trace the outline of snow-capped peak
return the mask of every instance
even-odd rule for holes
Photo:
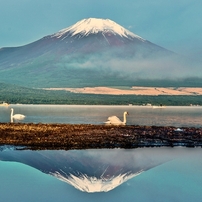
[[[69,183],[77,189],[81,191],[90,193],[99,192],[107,192],[115,188],[121,184],[134,177],[139,175],[144,171],[142,170],[138,171],[140,172],[132,173],[126,173],[120,174],[117,176],[112,176],[109,178],[105,178],[101,177],[99,178],[85,175],[85,174],[79,176],[79,177],[72,174],[71,173],[69,177],[66,177],[60,174],[59,172],[51,173],[50,174],[56,177],[62,181]]]
[[[109,19],[103,19],[91,18],[87,18],[89,19],[84,19],[69,27],[61,30],[53,35],[54,36],[58,38],[64,37],[63,36],[67,33],[71,33],[71,36],[74,36],[78,34],[83,34],[81,35],[87,36],[90,34],[96,34],[99,32],[105,33],[110,32],[111,34],[118,35],[122,37],[130,38],[137,38],[142,41],[146,41],[144,39],[137,35],[131,32],[113,21]]]

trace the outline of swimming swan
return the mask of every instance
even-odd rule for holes
[[[116,116],[114,116],[108,117],[108,121],[104,123],[107,123],[105,124],[119,125],[125,125],[126,123],[126,115],[130,115],[129,114],[126,110],[123,114],[123,121],[122,121]]]
[[[17,114],[13,115],[14,110],[15,109],[11,108],[11,120],[15,119],[18,120],[23,120],[25,117],[25,115],[21,114]]]

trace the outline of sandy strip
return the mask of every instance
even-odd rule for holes
[[[75,93],[90,94],[98,94],[117,95],[162,95],[202,95],[202,88],[179,87],[178,88],[174,87],[165,88],[163,87],[139,87],[135,86],[127,90],[123,89],[114,88],[110,87],[94,87],[74,88],[43,88],[46,90],[63,90]]]

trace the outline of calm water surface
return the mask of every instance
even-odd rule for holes
[[[106,201],[129,202],[133,201],[144,202],[180,201],[185,202],[193,201],[198,202],[202,201],[202,148],[185,148],[181,147],[169,148],[141,148],[128,150],[120,149],[53,151],[17,151],[12,147],[0,147],[0,187],[1,201],[42,202],[46,201],[51,202],[78,201],[85,202],[94,201],[99,202]],[[147,125],[172,126],[181,127],[185,126],[192,127],[201,127],[202,121],[202,107],[177,107],[155,108],[143,106],[84,106],[62,105],[11,105],[8,107],[0,107],[0,122],[10,122],[10,109],[14,107],[14,113],[19,113],[27,116],[21,123],[60,123],[83,124],[102,124],[106,121],[108,116],[116,115],[122,119],[123,111],[128,111],[129,115],[127,121],[127,125]]]
[[[122,149],[86,150],[56,151],[14,151],[11,149],[1,149],[0,154],[0,180],[1,201],[13,201],[30,202],[35,201],[42,202],[47,201],[52,202],[57,201],[61,202],[66,201],[79,201],[84,202],[95,201],[100,202],[105,201],[132,202],[130,201],[147,202],[154,201],[160,202],[165,201],[200,202],[202,198],[202,153],[201,148],[185,148],[180,147],[176,148],[142,148],[127,150]]]
[[[198,106],[194,107],[179,107],[171,106],[164,108],[155,108],[144,106],[101,106],[69,105],[11,105],[8,107],[0,107],[0,122],[10,122],[10,107],[14,108],[14,114],[20,113],[26,115],[26,118],[20,122],[29,123],[59,123],[82,124],[103,124],[107,119],[107,117],[114,115],[118,116],[121,119],[123,119],[123,112],[128,110],[129,114],[127,118],[127,125],[146,125],[169,126],[173,126],[180,127],[184,126],[193,127],[201,127],[202,123],[202,107]]]

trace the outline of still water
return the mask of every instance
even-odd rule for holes
[[[181,201],[186,202],[193,201],[197,202],[202,201],[202,148],[188,148],[180,147],[168,148],[164,147],[158,148],[118,149],[87,150],[53,151],[19,151],[12,147],[2,146],[0,148],[0,201],[42,202],[46,201],[50,202],[77,201],[85,202],[94,201],[98,202],[107,201],[129,202],[132,201],[144,202],[157,201]],[[127,121],[127,125],[156,125],[181,127],[185,126],[192,127],[201,127],[202,119],[202,107],[197,106],[193,107],[177,107],[155,108],[147,106],[90,106],[56,105],[11,105],[8,107],[0,107],[0,122],[10,122],[10,109],[14,107],[14,114],[20,113],[26,115],[26,118],[19,122],[26,123],[59,123],[82,124],[102,124],[106,121],[108,116],[115,115],[122,119],[123,111],[128,111],[129,115]]]
[[[142,148],[127,150],[123,149],[83,150],[59,151],[16,151],[5,147],[0,150],[0,177],[1,181],[0,185],[1,197],[1,201],[19,201],[23,202],[46,201],[52,202],[79,201],[85,202],[94,201],[98,202],[107,201],[129,202],[134,201],[144,202],[157,201],[179,201],[188,202],[193,201],[198,202],[202,200],[202,153],[201,148],[184,148],[180,147],[174,148]]]
[[[89,106],[81,105],[11,105],[8,107],[0,107],[0,122],[10,122],[10,109],[14,107],[14,114],[23,114],[27,117],[21,122],[28,123],[59,123],[82,124],[102,124],[106,121],[109,116],[115,115],[122,119],[123,119],[123,112],[128,110],[129,114],[127,118],[127,125],[145,125],[168,126],[173,126],[180,127],[184,126],[191,127],[201,127],[202,123],[202,106],[190,106],[186,107],[170,106],[163,108],[155,108],[148,106],[98,106],[94,105]]]

